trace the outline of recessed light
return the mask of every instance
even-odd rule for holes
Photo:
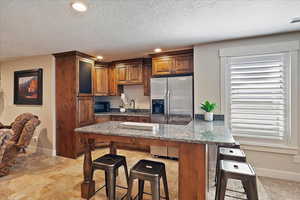
[[[153,50],[155,51],[154,52],[158,53],[162,51],[162,49],[161,48],[157,48]]]
[[[98,61],[99,60],[102,60],[103,58],[103,56],[97,56]]]
[[[71,5],[73,9],[79,12],[85,12],[87,9],[86,3],[85,5],[83,2],[77,1],[71,4]]]
[[[300,21],[300,17],[294,17],[296,18],[292,18],[290,21],[290,23],[299,23]]]

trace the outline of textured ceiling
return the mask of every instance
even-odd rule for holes
[[[206,42],[261,35],[300,30],[300,24],[289,24],[289,20],[293,17],[300,16],[300,0],[84,0],[89,6],[87,13],[78,13],[72,10],[70,4],[71,0],[0,0],[0,61],[17,57],[48,54],[58,52],[73,50],[77,50],[94,55],[103,55],[106,60],[143,56],[156,47],[160,47],[164,49],[180,48]]]

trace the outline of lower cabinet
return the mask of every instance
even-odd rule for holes
[[[146,122],[144,123],[150,122],[150,117],[142,116],[124,116],[112,115],[111,118],[112,121],[120,121],[135,122]]]
[[[78,126],[76,127],[78,127],[94,123],[94,98],[92,97],[78,97],[77,105],[78,117],[78,122],[77,120]]]
[[[96,123],[100,123],[104,122],[109,121],[111,120],[111,116],[109,115],[101,115],[97,116],[96,114],[95,121]]]

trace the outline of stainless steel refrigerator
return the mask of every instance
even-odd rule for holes
[[[193,119],[193,76],[179,76],[177,77],[155,78],[150,79],[151,85],[151,113],[152,111],[151,120],[153,123],[157,123],[176,124],[180,125],[187,124]],[[151,154],[161,156],[174,157],[178,157],[178,149],[174,148],[161,147],[151,146]]]

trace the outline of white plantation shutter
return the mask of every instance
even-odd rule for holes
[[[289,58],[288,54],[281,53],[283,54],[270,54],[253,56],[235,57],[230,57],[227,64],[228,70],[227,76],[228,86],[227,92],[229,106],[228,112],[229,116],[229,122],[233,134],[239,136],[246,136],[244,135],[259,137],[283,139],[288,131],[288,127],[289,119],[288,115],[289,111],[288,105],[289,97]]]

